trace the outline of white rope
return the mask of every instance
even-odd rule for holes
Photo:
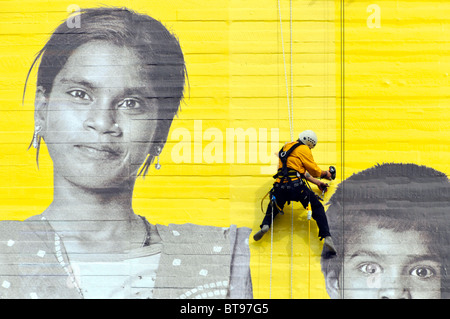
[[[272,255],[273,249],[273,207],[272,205],[271,223],[271,228],[270,226],[271,232],[271,250],[270,267],[270,286],[269,299],[271,299],[272,291],[272,261],[273,253]]]
[[[293,118],[294,117],[293,112],[294,99],[293,86],[294,88],[293,81],[293,25],[292,11],[293,13],[292,4],[292,0],[290,0],[290,70],[291,84],[290,82],[291,90],[291,101],[289,119],[290,127],[290,131],[291,141],[294,141],[294,137],[293,133],[294,129]]]
[[[293,41],[292,10],[292,0],[290,0],[290,66],[291,72],[290,70],[291,81],[290,86],[291,84],[291,104],[289,117],[290,127],[290,131],[291,141],[295,140],[294,139],[293,130],[293,75],[293,54],[292,45]],[[294,202],[292,202],[291,207],[291,274],[290,279],[291,283],[290,288],[290,294],[291,300],[293,297],[293,270],[294,258],[293,260],[294,252]]]
[[[293,121],[294,117],[293,112],[293,102],[294,98],[293,87],[293,50],[292,46],[293,42],[292,7],[292,0],[290,0],[290,87],[291,89],[289,94],[289,88],[286,64],[286,56],[284,48],[284,41],[283,36],[282,21],[280,0],[278,0],[278,5],[280,28],[281,40],[283,56],[285,79],[287,101],[289,122],[290,132],[291,141],[294,141],[294,126]],[[293,202],[291,205],[291,252],[290,275],[290,294],[291,300],[293,297],[292,293],[293,287],[293,263],[294,247],[293,243],[294,239],[294,213]],[[273,243],[271,243],[271,261],[272,259],[272,247]],[[271,266],[272,268],[272,261]],[[273,223],[272,226],[273,229]]]
[[[288,79],[286,64],[286,56],[284,48],[284,44],[282,24],[281,9],[280,0],[278,0],[278,8],[279,14],[280,30],[282,47],[283,59],[285,79],[286,92],[288,109],[290,132],[291,141],[295,140],[294,139],[293,134],[293,109],[291,106],[291,100],[293,101],[293,88],[292,81],[293,83],[292,70],[292,0],[290,0],[290,23],[291,33],[290,31],[291,39],[290,47],[291,53],[290,51],[291,57],[291,99],[290,98]]]

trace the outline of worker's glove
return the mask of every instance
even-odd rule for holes
[[[323,192],[326,192],[328,187],[329,187],[329,185],[325,183],[321,182],[320,183],[318,186],[319,190]]]

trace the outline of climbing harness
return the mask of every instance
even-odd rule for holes
[[[297,142],[291,147],[286,151],[283,151],[284,147],[279,151],[278,156],[282,164],[282,166],[278,171],[273,177],[276,178],[280,178],[280,179],[279,183],[283,183],[286,178],[289,182],[291,181],[291,177],[299,177],[299,173],[295,170],[291,169],[288,168],[287,164],[287,160],[291,153],[298,147],[304,143]]]
[[[264,209],[263,204],[264,200],[269,196],[271,206],[278,210],[276,211],[283,215],[284,213],[277,203],[276,198],[273,194],[274,192],[274,188],[278,188],[278,187],[282,189],[286,188],[297,187],[308,182],[304,178],[304,176],[295,170],[288,167],[287,164],[287,159],[294,150],[304,143],[298,142],[293,145],[288,151],[283,151],[284,147],[279,151],[278,155],[281,162],[282,166],[272,178],[279,180],[274,183],[272,189],[262,198],[261,203],[261,210],[264,214]],[[286,180],[289,183],[285,183]],[[288,206],[290,203],[288,200]]]
[[[284,180],[292,181],[292,178],[300,178],[299,173],[295,170],[287,168],[287,159],[294,149],[298,147],[302,143],[296,143],[287,151],[283,151],[283,147],[279,152],[279,158],[282,163],[282,167],[278,171],[272,178],[278,179],[279,177],[280,181],[275,183],[270,191],[262,198],[261,203],[261,211],[264,213],[263,202],[266,197],[270,195],[269,200],[270,198],[270,205],[278,210],[278,213],[284,214],[283,210],[277,205],[275,196],[273,194],[274,188],[279,187],[283,188],[288,186],[283,185]]]

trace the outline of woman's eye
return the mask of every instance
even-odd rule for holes
[[[119,108],[128,109],[135,109],[140,108],[141,105],[138,100],[134,99],[125,99],[118,104]]]
[[[418,266],[411,270],[410,274],[421,279],[426,279],[431,277],[435,275],[436,273],[436,272],[433,268],[425,266]]]
[[[361,265],[358,268],[360,271],[368,275],[370,275],[377,274],[382,272],[382,270],[381,266],[375,263],[365,263]]]
[[[73,97],[77,99],[85,100],[90,101],[91,99],[89,95],[85,92],[81,90],[73,90],[68,92],[68,94],[69,94]]]

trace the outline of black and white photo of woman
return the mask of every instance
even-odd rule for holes
[[[2,241],[0,263],[0,297],[5,298],[252,298],[252,290],[249,264],[248,229],[231,226],[227,228],[186,224],[155,225],[134,211],[132,199],[136,178],[146,175],[164,148],[172,121],[183,98],[187,77],[184,56],[177,38],[158,21],[146,15],[124,8],[101,7],[80,11],[80,28],[69,28],[65,22],[61,23],[36,58],[32,67],[38,67],[35,101],[35,128],[31,143],[39,157],[39,151],[45,143],[53,163],[53,201],[43,212],[24,221],[2,221],[0,236]]]

